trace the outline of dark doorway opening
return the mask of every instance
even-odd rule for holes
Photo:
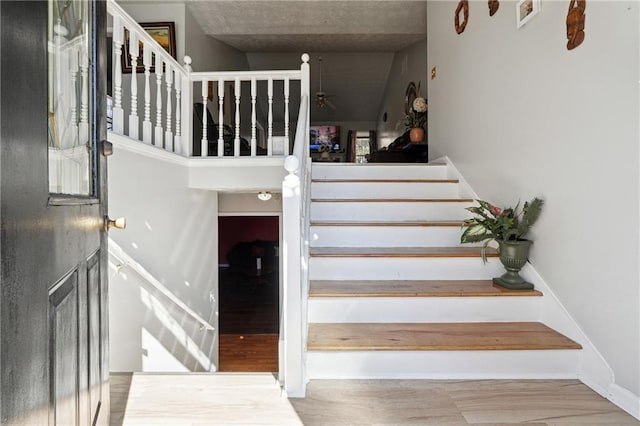
[[[219,371],[252,372],[278,372],[279,305],[280,262],[279,251],[279,218],[275,216],[220,216],[219,224]]]

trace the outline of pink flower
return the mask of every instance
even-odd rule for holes
[[[502,210],[499,208],[495,206],[491,206],[491,213],[496,217],[501,215],[502,214]]]

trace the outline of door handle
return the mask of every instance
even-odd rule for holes
[[[113,144],[107,140],[102,140],[101,143],[101,147],[102,155],[106,157],[112,156],[113,152]]]
[[[115,220],[111,219],[107,216],[105,216],[104,219],[104,230],[108,232],[112,227],[114,227],[121,230],[126,228],[126,218],[122,217],[116,218]]]

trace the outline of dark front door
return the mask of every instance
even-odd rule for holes
[[[108,424],[109,410],[107,324],[107,241],[102,219],[106,213],[106,160],[100,153],[101,142],[106,136],[104,105],[106,60],[105,47],[106,4],[99,1],[51,0],[47,1],[0,1],[0,247],[1,267],[0,292],[0,423],[26,425],[81,425]]]

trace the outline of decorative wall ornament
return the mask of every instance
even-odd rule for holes
[[[585,30],[585,18],[586,0],[571,0],[566,20],[567,30],[567,49],[571,50],[579,46],[584,41],[585,37],[584,28]]]
[[[457,7],[455,11],[454,23],[457,34],[461,34],[465,29],[467,25],[469,16],[469,7],[468,0],[460,0]],[[460,15],[462,11],[463,16],[463,20],[464,21],[460,22]]]
[[[531,20],[540,10],[540,0],[520,0],[516,5],[517,28],[520,28]]]
[[[489,12],[490,16],[494,16],[495,14],[498,10],[500,5],[499,0],[489,0],[488,2]]]

